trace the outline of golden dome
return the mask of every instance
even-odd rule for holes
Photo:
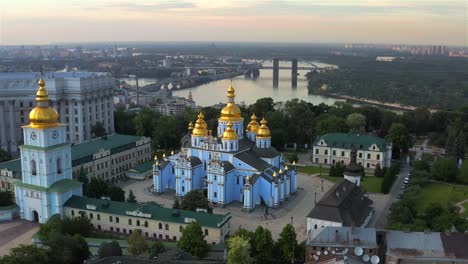
[[[257,132],[259,128],[260,127],[258,121],[257,123],[257,118],[255,114],[252,114],[251,119],[251,120],[247,126],[247,129],[245,129],[249,132],[257,133]]]
[[[190,122],[188,128],[188,130],[193,130],[193,124],[194,123]]]
[[[268,122],[263,118],[260,123],[261,125],[258,130],[257,133],[257,138],[270,138],[271,136],[271,134],[269,128],[268,129],[267,124]]]
[[[200,115],[199,113],[198,118],[195,124],[195,126],[192,132],[192,135],[197,136],[207,136],[207,125],[204,119],[203,120],[204,116],[200,111]]]
[[[42,76],[38,83],[39,88],[36,94],[36,98],[37,106],[33,109],[31,111],[29,115],[30,126],[34,128],[45,128],[57,126],[59,125],[58,118],[59,120],[59,115],[55,109],[49,106],[49,99],[47,90],[45,88],[45,83]]]
[[[233,121],[240,121],[242,120],[240,108],[236,105],[234,101],[235,95],[235,90],[233,86],[231,80],[231,84],[229,88],[228,87],[228,92],[227,96],[228,98],[228,102],[226,106],[221,110],[221,117],[218,119],[221,121],[226,121],[226,123],[229,119]]]
[[[233,125],[230,119],[227,124],[227,127],[223,133],[222,138],[222,139],[229,140],[237,140],[238,138],[238,136],[234,129],[232,127]]]

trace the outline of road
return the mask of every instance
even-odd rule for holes
[[[374,227],[378,229],[382,229],[386,228],[387,224],[388,217],[392,204],[398,201],[398,195],[403,193],[400,187],[403,183],[404,179],[409,173],[411,169],[410,165],[405,163],[402,168],[400,172],[397,176],[398,176],[393,185],[389,194],[386,194],[389,196],[382,210],[376,210],[376,214],[369,224],[370,227]]]

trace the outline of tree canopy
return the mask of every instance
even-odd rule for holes
[[[202,190],[192,190],[189,192],[182,198],[181,207],[184,210],[197,211],[195,210],[199,208],[204,209],[210,209],[208,200]]]
[[[204,238],[204,234],[201,226],[198,222],[194,221],[189,224],[184,228],[182,230],[182,235],[180,239],[177,243],[177,246],[183,250],[193,255],[201,258],[205,256],[208,250],[208,246],[206,241]]]

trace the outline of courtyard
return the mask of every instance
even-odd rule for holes
[[[232,203],[224,207],[215,207],[212,213],[219,214],[231,213],[232,217],[231,224],[231,229],[234,233],[240,226],[249,230],[254,230],[259,225],[267,228],[271,231],[274,238],[277,238],[284,226],[292,221],[298,236],[298,242],[306,239],[306,216],[312,209],[314,205],[315,199],[320,200],[324,193],[330,189],[334,183],[320,178],[316,176],[302,173],[298,173],[298,190],[296,194],[289,197],[280,207],[275,209],[269,208],[266,216],[264,206],[257,206],[251,213],[243,211],[241,202]],[[121,184],[121,186],[127,193],[132,190],[138,202],[156,202],[166,207],[172,207],[175,198],[174,192],[170,192],[158,195],[152,193],[149,189],[152,184],[152,179],[139,181],[132,180]]]

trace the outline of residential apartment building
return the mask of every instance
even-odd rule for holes
[[[104,127],[108,134],[114,133],[114,106],[113,101],[114,79],[109,73],[95,72],[52,72],[44,74],[51,105],[59,112],[59,121],[67,125],[66,132],[66,141],[77,144],[92,139],[91,127],[99,121]],[[35,100],[37,88],[37,83],[41,75],[37,72],[16,72],[14,73],[0,73],[0,147],[4,150],[14,153],[18,153],[18,147],[23,141],[21,127],[29,123],[29,113],[35,105]]]
[[[357,162],[365,168],[368,169],[373,169],[378,163],[382,167],[388,167],[391,165],[392,151],[392,143],[378,137],[368,135],[345,133],[329,133],[318,138],[314,143],[312,156],[313,162],[317,164],[332,165],[338,162],[349,163],[351,156],[351,151],[356,148],[357,152]]]
[[[71,217],[82,215],[90,219],[92,223],[97,230],[106,231],[127,235],[138,229],[149,239],[159,239],[169,241],[178,241],[181,237],[183,229],[191,222],[196,221],[201,225],[206,241],[211,244],[224,243],[229,235],[231,226],[230,222],[231,218],[230,213],[223,215],[166,208],[154,203],[131,203],[119,202],[90,198],[79,196],[72,196],[64,205],[64,216]]]
[[[126,172],[130,169],[151,160],[152,156],[151,149],[151,139],[145,137],[117,134],[114,134],[95,139],[71,146],[72,168],[73,178],[78,178],[81,168],[83,168],[88,177],[98,177],[111,183],[126,179]],[[22,179],[21,159],[17,159],[11,161],[0,163],[0,189],[14,191],[14,181]]]

